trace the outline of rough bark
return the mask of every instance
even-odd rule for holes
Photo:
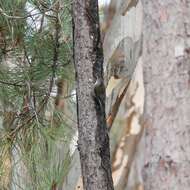
[[[190,92],[189,94],[190,86],[190,14],[190,0],[156,0],[143,0],[144,4],[145,21],[144,24],[144,72],[146,96],[145,111],[146,121],[147,127],[146,131],[145,144],[146,148],[145,155],[144,175],[145,189],[148,190],[164,190],[168,189],[177,190],[181,189],[185,190],[189,190],[190,184],[190,129]]]
[[[79,134],[78,145],[80,157],[84,188],[86,190],[113,190],[113,184],[111,174],[110,154],[109,145],[109,140],[105,116],[105,89],[103,84],[101,87],[102,89],[99,94],[95,97],[92,96],[94,89],[94,85],[97,79],[103,80],[103,52],[100,38],[100,34],[98,10],[98,0],[74,0],[73,3],[74,38],[74,59],[76,72],[77,90],[78,116],[78,128]]]

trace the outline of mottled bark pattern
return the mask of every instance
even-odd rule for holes
[[[144,53],[144,72],[146,96],[145,113],[147,126],[145,139],[146,144],[144,172],[145,188],[147,190],[177,190],[181,189],[186,190],[190,190],[190,50],[190,0],[143,0],[144,4],[144,11],[145,15],[144,20],[144,45],[143,49]]]
[[[83,180],[85,190],[113,190],[113,184],[111,174],[110,156],[109,145],[109,140],[105,117],[105,88],[99,96],[101,100],[101,105],[96,102],[92,95],[92,94],[95,81],[99,78],[103,78],[103,56],[102,45],[100,39],[100,35],[98,11],[98,0],[74,0],[73,3],[74,36],[74,55],[76,71],[77,89],[78,115],[78,124],[79,136],[78,145],[80,156]]]

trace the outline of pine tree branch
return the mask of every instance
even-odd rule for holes
[[[25,19],[29,17],[34,16],[41,14],[42,13],[38,13],[32,14],[34,15],[29,14],[25,16],[16,16],[8,15],[1,7],[0,10],[0,14],[8,18],[9,19]]]
[[[48,101],[53,87],[56,73],[58,59],[59,57],[59,51],[60,43],[59,45],[60,30],[59,17],[58,19],[59,13],[59,7],[57,7],[56,17],[55,30],[55,35],[54,48],[53,52],[54,51],[52,67],[52,78],[51,76],[48,92],[45,97],[41,102],[37,111],[35,111],[35,114],[34,114],[29,118],[24,123],[19,126],[16,127],[10,134],[10,136],[14,136],[15,137],[17,132],[21,129],[28,124],[33,121],[44,108]],[[70,97],[68,96],[64,97],[66,98]],[[29,112],[30,110],[26,111]],[[69,95],[72,96],[74,95]],[[26,112],[25,114],[27,114]],[[25,55],[26,57],[26,54]]]
[[[23,87],[24,85],[17,84],[21,82],[22,81],[12,83],[12,82],[1,81],[0,79],[0,82],[1,84],[13,86],[18,87]]]
[[[0,10],[0,14],[4,16],[9,19],[26,19],[30,17],[31,17],[31,18],[38,15],[44,14],[45,16],[55,18],[55,17],[51,15],[47,15],[46,13],[51,11],[51,9],[45,10],[41,12],[38,12],[33,14],[29,13],[25,16],[18,16],[8,15],[1,7]]]

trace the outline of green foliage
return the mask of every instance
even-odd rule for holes
[[[14,164],[11,171],[13,176],[16,175],[14,168],[18,168],[19,163],[23,164],[26,169],[28,178],[25,182],[28,189],[42,190],[51,188],[53,183],[60,186],[69,168],[70,158],[68,146],[70,142],[72,131],[69,123],[63,118],[64,112],[55,108],[54,99],[51,94],[56,85],[56,81],[61,80],[65,80],[69,81],[69,88],[68,93],[73,89],[73,83],[72,48],[72,34],[70,8],[70,1],[44,0],[0,0],[0,122],[0,153],[0,178],[4,176],[5,165],[3,161],[10,157],[13,161],[15,156],[14,151],[21,160]],[[60,150],[60,144],[62,147],[61,152]]]
[[[28,189],[37,189],[41,190],[45,189],[49,189],[53,183],[53,182],[59,185],[61,184],[68,171],[71,158],[68,149],[66,149],[66,143],[67,144],[69,139],[65,139],[67,138],[60,134],[66,134],[67,132],[64,125],[58,128],[58,130],[52,129],[52,127],[48,128],[41,127],[38,125],[34,125],[27,131],[27,135],[24,139],[22,138],[18,139],[19,144],[24,146],[20,146],[22,153],[24,162],[28,169],[30,178],[27,185]],[[61,146],[65,147],[65,149],[60,151],[58,147]],[[38,128],[40,129],[35,129]]]

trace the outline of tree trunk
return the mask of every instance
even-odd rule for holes
[[[113,190],[113,185],[111,173],[110,154],[108,133],[105,116],[105,90],[103,82],[96,91],[94,88],[95,81],[103,81],[103,53],[100,35],[98,8],[98,0],[75,0],[73,4],[74,38],[74,59],[76,70],[77,92],[78,114],[78,126],[79,136],[78,145],[80,156],[84,189],[87,190]]]
[[[146,190],[164,190],[168,189],[177,190],[181,189],[185,190],[189,190],[190,184],[190,112],[190,38],[190,0],[164,0],[143,0],[144,4],[145,21],[144,24],[144,71],[146,98],[145,109],[146,125],[145,144],[146,148],[145,155],[144,175],[145,187]]]

